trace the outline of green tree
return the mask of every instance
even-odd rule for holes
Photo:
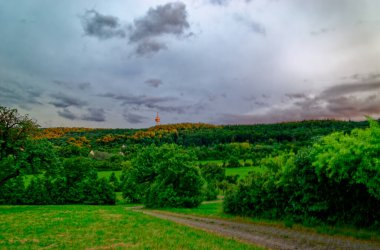
[[[112,187],[113,187],[115,192],[119,192],[120,190],[120,183],[115,173],[116,172],[112,172],[110,176],[108,181]]]
[[[139,198],[147,207],[194,207],[199,205],[202,200],[202,187],[204,182],[199,170],[195,165],[195,156],[192,152],[188,152],[183,148],[173,144],[166,144],[160,147],[154,146],[149,146],[137,154],[131,163],[131,167],[126,172],[126,176],[124,177],[123,196],[129,200],[138,201]]]
[[[0,106],[0,187],[10,180],[18,176],[29,173],[35,173],[42,169],[51,169],[55,166],[54,162],[55,160],[53,150],[51,145],[48,141],[32,140],[31,138],[38,130],[38,125],[26,115],[20,115],[16,109],[12,109]]]
[[[377,228],[380,224],[380,182],[380,163],[379,159],[380,151],[380,126],[374,121],[370,120],[371,127],[367,129],[356,129],[349,133],[338,132],[323,137],[311,147],[300,150],[296,153],[282,154],[261,161],[261,170],[252,172],[248,178],[238,184],[237,188],[228,192],[224,201],[224,211],[241,215],[258,216],[273,219],[289,219],[296,222],[303,222],[309,224],[324,223],[333,224],[347,224],[351,225]]]

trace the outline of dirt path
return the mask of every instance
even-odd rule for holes
[[[197,216],[181,214],[152,210],[139,209],[137,210],[143,213],[152,216],[172,221],[181,224],[221,235],[245,242],[271,249],[311,249],[315,250],[324,249],[343,249],[341,250],[360,249],[366,250],[373,249],[380,249],[380,243],[370,242],[357,240],[341,237],[335,237],[306,232],[302,232],[292,229],[280,228],[273,226],[261,225],[249,223],[235,222],[228,220],[201,217]]]

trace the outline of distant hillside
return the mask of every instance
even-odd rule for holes
[[[199,123],[194,124],[188,123],[161,125],[145,129],[102,129],[80,128],[49,128],[41,129],[41,133],[35,139],[45,138],[57,145],[72,144],[94,148],[103,147],[119,147],[123,145],[140,144],[146,145],[153,143],[158,144],[169,143],[173,143],[185,146],[208,146],[236,142],[244,142],[265,144],[284,143],[306,144],[319,137],[337,131],[348,132],[355,128],[361,128],[368,127],[368,121],[357,122],[349,121],[320,120],[316,121],[307,121],[272,124],[246,125],[235,125],[221,126]]]

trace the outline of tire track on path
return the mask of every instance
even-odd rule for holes
[[[317,250],[333,249],[350,250],[380,250],[380,242],[366,241],[337,236],[331,236],[285,228],[266,225],[262,225],[251,223],[236,222],[229,220],[205,217],[154,210],[140,209],[132,209],[132,210],[144,213],[144,214],[171,221],[188,226],[217,234],[226,237],[271,249],[282,249],[287,250],[294,249]]]

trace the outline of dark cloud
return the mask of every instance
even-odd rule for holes
[[[366,115],[376,116],[380,116],[380,82],[372,82],[360,83],[352,84],[352,83],[336,85],[325,89],[319,94],[314,96],[310,96],[303,93],[289,94],[285,94],[290,102],[284,107],[276,107],[268,108],[263,112],[259,114],[223,114],[220,118],[220,123],[236,124],[240,123],[245,124],[264,123],[268,123],[288,121],[311,120],[320,119],[363,119]]]
[[[288,93],[286,94],[285,95],[285,96],[292,100],[297,99],[303,99],[307,98],[306,94],[302,93]]]
[[[335,30],[335,28],[321,28],[321,29],[310,32],[311,35],[316,36],[322,35],[325,34],[332,32],[336,31]]]
[[[22,108],[29,110],[35,105],[42,105],[39,99],[43,91],[33,86],[24,85],[17,81],[13,80],[0,80],[0,96],[1,104],[10,106],[17,105]]]
[[[159,52],[160,50],[164,50],[167,49],[167,45],[166,45],[163,43],[158,42],[154,40],[148,40],[148,39],[139,43],[136,48],[136,54],[142,56],[146,55],[150,55]]]
[[[342,79],[351,79],[357,81],[361,81],[365,82],[369,81],[380,80],[380,73],[376,73],[360,74],[356,73],[356,74],[351,75],[347,77],[343,77]]]
[[[172,102],[178,101],[178,97],[158,97],[142,95],[138,96],[130,95],[118,95],[109,93],[98,95],[102,97],[111,98],[115,100],[120,101],[122,106],[126,106],[130,109],[137,111],[146,109],[151,111],[155,111],[171,113],[183,114],[187,112],[196,112],[204,108],[204,104],[182,105],[178,105]]]
[[[84,83],[79,83],[78,86],[79,89],[82,90],[87,90],[91,88],[91,83],[87,82],[82,82]]]
[[[232,1],[230,0],[209,0],[210,3],[214,5],[218,5],[223,6],[221,5],[226,5]],[[244,2],[248,3],[252,1],[250,0],[244,0]]]
[[[116,100],[122,101],[122,105],[133,105],[150,107],[159,104],[157,103],[161,103],[178,100],[174,97],[155,97],[143,95],[138,96],[130,95],[117,95],[110,93],[105,93],[107,94],[98,95],[102,97],[112,98]]]
[[[229,0],[209,0],[210,3],[216,5],[225,5],[231,1]]]
[[[159,111],[162,112],[175,113],[180,114],[184,114],[188,107],[186,106],[166,106],[155,104],[150,104],[146,106],[153,110]]]
[[[364,92],[373,91],[380,91],[380,81],[371,81],[373,82],[359,83],[341,84],[330,87],[325,90],[320,94],[319,98],[326,99],[331,97],[335,97],[341,95],[347,94]]]
[[[185,36],[185,32],[190,26],[187,20],[186,4],[179,2],[175,2],[171,3],[168,3],[164,5],[160,5],[155,8],[150,8],[145,16],[134,20],[133,24],[129,28],[129,42],[137,44],[136,53],[140,55],[151,54],[159,51],[168,47],[163,43],[157,41],[157,38],[168,35],[173,35],[177,37]]]
[[[105,114],[105,113],[104,109],[100,108],[89,108],[87,109],[88,113],[81,116],[81,119],[87,121],[103,122],[106,121]]]
[[[130,113],[124,113],[123,116],[126,121],[133,124],[137,124],[142,123],[147,120],[147,117],[142,116],[138,114]]]
[[[153,79],[149,79],[145,81],[145,83],[152,87],[155,87],[156,88],[163,84],[162,80],[161,79],[151,78]]]
[[[87,10],[81,18],[84,31],[87,36],[91,36],[96,37],[99,39],[107,39],[111,38],[116,37],[122,38],[126,36],[126,32],[121,28],[118,18],[110,15],[103,15],[94,10]]]
[[[60,110],[57,112],[59,116],[60,116],[67,119],[71,120],[75,120],[79,118],[76,115],[66,108],[62,110]]]
[[[247,17],[239,15],[235,15],[235,20],[243,24],[248,27],[251,31],[260,35],[265,36],[266,34],[266,30],[264,26],[264,25]]]
[[[91,89],[91,83],[89,82],[72,82],[57,80],[53,80],[53,84],[54,83],[57,85],[64,87],[68,89],[72,89],[75,88],[81,90],[87,90]]]
[[[338,114],[348,117],[352,117],[368,115],[373,115],[380,114],[380,97],[377,95],[371,95],[363,97],[351,96],[343,96],[329,100],[327,108],[331,111]]]
[[[65,108],[73,106],[76,107],[80,108],[87,105],[87,102],[84,101],[70,96],[67,96],[62,93],[59,93],[55,94],[49,95],[56,100],[52,100],[54,101],[48,102],[58,108]]]

